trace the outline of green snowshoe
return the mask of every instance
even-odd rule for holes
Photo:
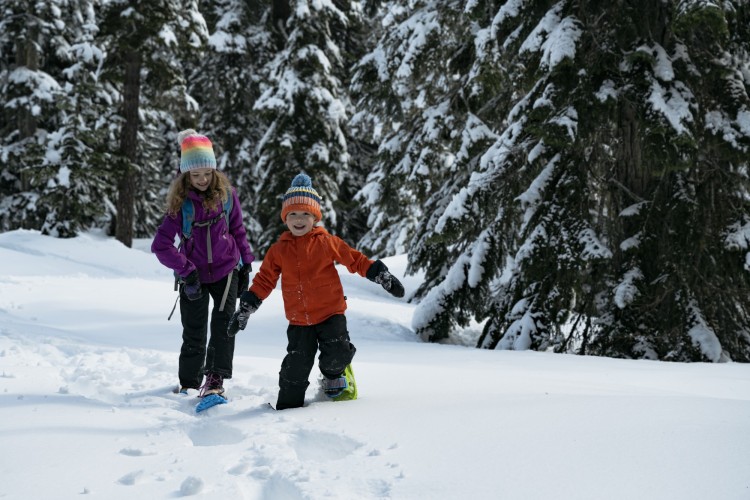
[[[335,401],[353,400],[357,399],[357,387],[352,367],[350,363],[346,368],[344,372],[340,377],[333,379],[323,378],[322,383],[324,393],[330,398]]]

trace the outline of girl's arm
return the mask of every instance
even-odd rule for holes
[[[184,254],[179,253],[176,247],[174,246],[175,236],[181,233],[182,215],[179,213],[174,216],[166,215],[162,223],[158,228],[151,246],[151,250],[162,264],[171,269],[180,276],[184,277],[189,275],[196,267],[186,258]]]

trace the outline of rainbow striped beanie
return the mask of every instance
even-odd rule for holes
[[[320,207],[321,197],[313,187],[310,177],[300,172],[293,180],[291,186],[286,192],[283,198],[281,215],[282,221],[286,222],[286,217],[288,213],[294,211],[310,213],[314,215],[316,222],[321,220],[322,216]]]
[[[188,129],[178,133],[178,142],[181,147],[181,157],[179,170],[182,174],[192,169],[203,168],[217,169],[217,165],[213,150],[211,141],[205,136],[198,134],[194,129]]]

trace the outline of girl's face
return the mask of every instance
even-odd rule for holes
[[[287,226],[294,236],[302,236],[311,231],[315,222],[315,216],[307,212],[290,211],[286,217],[286,224]]]
[[[190,185],[195,189],[201,192],[206,191],[210,185],[213,178],[213,168],[197,168],[189,171]]]

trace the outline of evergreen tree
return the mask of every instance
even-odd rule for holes
[[[479,152],[485,148],[495,135],[475,113],[493,114],[492,106],[482,109],[493,75],[478,73],[473,69],[475,20],[473,15],[467,15],[465,3],[428,1],[410,4],[408,9],[397,3],[389,4],[384,15],[382,35],[374,49],[357,64],[353,88],[359,112],[351,122],[359,137],[373,137],[379,145],[374,164],[366,184],[357,196],[369,213],[369,231],[360,243],[374,253],[390,255],[408,251],[422,256],[416,258],[428,271],[425,288],[435,284],[427,261],[446,262],[451,249],[431,238],[439,214],[476,167]]]
[[[84,229],[97,226],[103,218],[110,201],[108,195],[112,181],[108,167],[110,154],[106,146],[111,140],[111,132],[106,126],[110,103],[118,98],[117,93],[100,82],[99,73],[105,52],[96,43],[97,26],[93,0],[82,0],[59,5],[65,30],[59,38],[59,46],[55,53],[56,66],[60,66],[59,79],[63,92],[57,101],[55,117],[50,117],[56,129],[48,134],[45,158],[39,167],[33,169],[32,182],[41,189],[39,204],[46,208],[46,216],[41,229],[42,233],[71,238]]]
[[[432,240],[452,249],[444,261],[427,260],[420,252],[412,265],[444,279],[426,294],[415,315],[414,326],[425,339],[443,339],[470,318],[486,323],[477,345],[492,348],[527,349],[677,360],[750,360],[750,330],[747,258],[748,88],[740,76],[748,61],[747,2],[646,2],[618,2],[604,7],[597,2],[527,2],[510,0],[480,22],[483,27],[475,32],[475,63],[503,68],[498,95],[508,99],[485,99],[496,104],[497,120],[470,105],[499,134],[454,199],[440,210]]]
[[[20,228],[40,228],[46,216],[44,207],[39,204],[39,191],[33,183],[34,171],[44,161],[48,131],[53,124],[47,117],[56,115],[55,105],[65,93],[57,80],[45,70],[44,66],[48,57],[54,57],[61,40],[61,29],[59,1],[33,3],[17,0],[0,0],[0,103],[0,208],[0,229],[5,230]]]
[[[217,153],[218,168],[226,172],[237,189],[242,206],[249,238],[253,247],[257,247],[261,227],[254,216],[254,190],[257,180],[251,171],[257,160],[257,147],[264,134],[264,124],[259,113],[253,110],[254,103],[260,97],[263,69],[272,57],[273,43],[270,27],[270,4],[265,2],[247,2],[239,0],[202,2],[202,9],[211,33],[205,55],[190,73],[189,92],[196,100],[201,109],[198,129],[212,139]]]
[[[322,195],[324,220],[327,226],[334,229],[340,226],[337,202],[341,196],[341,186],[350,181],[351,169],[346,126],[348,105],[346,87],[348,83],[345,70],[347,33],[358,23],[360,7],[358,2],[311,2],[307,0],[298,0],[291,4],[280,1],[274,2],[270,20],[274,35],[274,57],[262,71],[263,80],[262,94],[254,105],[264,121],[266,132],[258,146],[259,157],[252,173],[256,182],[253,211],[263,229],[258,242],[258,250],[262,253],[284,228],[279,217],[280,198],[288,188],[293,177],[301,171],[311,176],[315,189]]]

